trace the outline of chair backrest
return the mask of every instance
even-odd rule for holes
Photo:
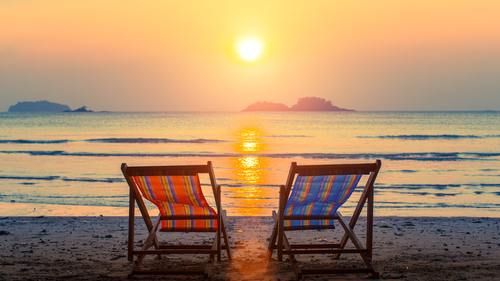
[[[333,215],[339,207],[347,201],[354,191],[363,175],[371,175],[364,189],[372,187],[375,178],[382,163],[378,160],[374,163],[360,164],[310,165],[298,165],[294,162],[292,163],[286,187],[287,196],[289,195],[286,206],[295,208],[302,213],[318,215]],[[304,206],[309,205],[310,211],[299,207]]]
[[[177,203],[188,205],[206,207],[208,204],[202,192],[199,177],[198,175],[180,176],[181,175],[171,176],[164,176],[131,176],[133,182],[137,186],[143,197],[155,204],[158,204],[162,202]]]
[[[297,176],[292,189],[288,202],[292,204],[322,203],[327,204],[332,203],[335,205],[342,205],[350,196],[356,187],[362,175],[332,175],[330,176]]]
[[[163,166],[151,166],[129,167],[126,164],[122,165],[122,171],[128,182],[134,187],[136,196],[141,196],[156,205],[163,203],[175,203],[203,207],[208,207],[209,205],[202,191],[199,176],[200,173],[208,173],[213,190],[217,184],[216,183],[211,162],[206,165]]]

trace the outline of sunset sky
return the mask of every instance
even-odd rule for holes
[[[500,109],[500,1],[228,1],[66,1],[0,0],[0,112],[17,101],[46,99],[75,106],[86,105],[97,110],[130,111],[211,111],[240,110],[250,103],[263,100],[291,104],[300,96],[319,96],[329,99],[338,106],[363,110],[466,110]],[[245,61],[234,51],[238,41],[248,37],[261,39],[262,55],[254,61]]]

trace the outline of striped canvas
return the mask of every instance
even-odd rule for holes
[[[132,176],[131,178],[140,191],[142,196],[157,206],[162,216],[177,215],[216,215],[215,210],[209,206],[202,192],[199,178],[196,174],[192,176]],[[161,231],[216,231],[217,227],[217,220],[213,219],[199,219],[195,220],[162,220],[161,225]]]
[[[285,215],[334,215],[340,206],[346,202],[354,190],[361,179],[361,175],[332,175],[328,176],[297,176],[285,209]],[[333,220],[285,220],[285,228],[290,229],[313,228],[313,229],[330,228],[334,228]]]

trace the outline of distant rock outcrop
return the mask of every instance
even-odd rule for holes
[[[85,106],[72,110],[69,106],[62,104],[51,102],[45,100],[43,101],[29,101],[19,102],[16,104],[9,107],[8,112],[76,112],[95,112],[89,109]]]
[[[74,110],[66,110],[63,112],[85,112],[83,113],[90,112],[94,112],[94,111],[89,109],[85,106],[83,106]]]
[[[353,111],[355,110],[342,108],[334,105],[329,101],[325,99],[317,97],[303,97],[298,100],[296,104],[291,107],[281,103],[263,102],[258,102],[250,105],[242,111]]]
[[[9,107],[8,112],[65,112],[63,111],[71,110],[69,106],[63,104],[55,103],[47,101],[27,101],[23,102],[19,102],[16,104]]]
[[[298,100],[296,104],[291,107],[292,112],[293,111],[352,111],[354,110],[341,108],[334,105],[332,105],[331,101],[329,101],[325,99],[317,97],[303,97]]]
[[[242,111],[288,111],[291,109],[286,105],[281,103],[263,102],[257,102],[255,103],[250,105]]]

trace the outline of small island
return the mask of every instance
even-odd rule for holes
[[[71,109],[69,106],[62,104],[46,101],[25,101],[23,102],[19,102],[9,107],[8,112],[63,112]]]
[[[242,111],[248,112],[257,111],[338,111],[350,112],[355,110],[342,108],[334,105],[328,100],[318,97],[303,97],[298,99],[297,103],[290,107],[282,103],[264,102],[257,102],[250,105]]]
[[[81,112],[85,113],[90,112],[94,112],[94,111],[87,108],[87,106],[82,106],[82,107],[72,110],[66,110],[63,112]]]
[[[85,106],[72,110],[68,105],[57,103],[47,101],[43,100],[44,101],[27,101],[19,102],[9,107],[8,112],[44,112],[48,113],[65,112],[94,112]]]
[[[242,111],[288,111],[291,109],[286,105],[281,103],[265,102],[257,102],[255,103],[250,105],[245,109]]]

